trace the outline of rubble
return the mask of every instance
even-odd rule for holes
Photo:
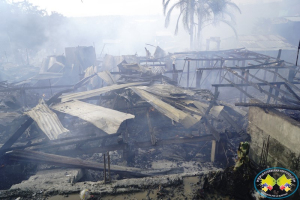
[[[274,70],[277,78],[277,69],[296,71],[290,64],[275,58],[242,49],[205,52],[181,52],[167,54],[158,46],[153,57],[147,49],[147,57],[140,57],[136,55],[116,56],[105,55],[102,65],[98,65],[93,47],[66,48],[66,56],[51,56],[46,58],[39,73],[28,79],[30,85],[23,87],[11,84],[0,91],[7,98],[1,101],[3,109],[0,114],[0,128],[7,131],[0,135],[2,142],[0,150],[1,164],[6,168],[19,164],[24,168],[33,164],[32,177],[24,176],[23,183],[9,183],[0,189],[10,189],[0,193],[0,197],[7,198],[11,195],[29,198],[34,194],[40,198],[61,194],[79,193],[82,189],[89,189],[92,195],[109,199],[111,195],[125,195],[139,192],[150,199],[150,193],[143,193],[155,190],[155,198],[166,198],[209,199],[218,196],[251,199],[245,188],[234,194],[239,183],[250,184],[256,171],[262,167],[262,163],[256,165],[241,148],[236,154],[239,144],[248,144],[249,136],[247,128],[248,110],[236,106],[251,106],[267,108],[291,109],[298,110],[297,104],[299,100],[297,81],[278,75],[281,81],[262,79],[255,76],[250,70]],[[9,97],[5,92],[20,91],[32,97],[35,92],[43,89],[47,90],[40,101],[22,106],[13,95]],[[194,66],[196,81],[190,83],[190,73]],[[228,87],[239,91],[224,95]],[[182,70],[174,64],[181,61],[185,63]],[[9,130],[8,126],[14,123],[18,130]],[[230,96],[235,100],[225,101],[224,96]],[[228,66],[240,61],[242,66]],[[215,90],[204,89],[205,85],[212,86]],[[62,85],[70,77],[70,85]],[[217,75],[213,75],[213,70],[219,71]],[[245,60],[251,60],[247,67]],[[259,81],[254,83],[249,77]],[[236,155],[240,161],[235,162]],[[245,102],[251,98],[250,104]],[[118,67],[119,71],[111,70]],[[43,164],[46,169],[40,169]],[[286,85],[285,89],[279,86]],[[227,81],[228,85],[221,82]]]

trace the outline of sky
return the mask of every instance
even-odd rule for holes
[[[68,17],[85,17],[89,16],[110,15],[151,15],[162,14],[162,0],[30,0],[28,1],[38,6],[43,9],[45,9],[49,12],[56,11]]]
[[[68,17],[83,17],[105,15],[162,15],[162,0],[27,0],[37,6],[38,6],[42,9],[46,9],[50,14],[52,10],[64,15]],[[281,1],[279,0],[232,0],[237,4],[257,3],[275,1]]]

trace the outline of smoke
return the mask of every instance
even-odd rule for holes
[[[146,54],[144,48],[146,43],[159,46],[169,52],[188,50],[189,44],[189,35],[180,22],[178,35],[174,35],[178,14],[178,10],[174,10],[169,27],[165,28],[164,23],[165,18],[162,12],[162,6],[156,9],[159,14],[119,15],[103,15],[95,17],[66,17],[61,14],[56,12],[48,13],[27,2],[9,4],[6,0],[1,0],[0,13],[2,19],[8,19],[0,22],[0,33],[1,53],[2,63],[5,59],[5,56],[12,56],[11,60],[16,60],[16,56],[12,57],[18,51],[22,51],[24,55],[27,48],[30,57],[39,56],[45,56],[54,54],[59,55],[63,55],[65,47],[76,46],[95,46],[97,55],[101,55],[109,54],[113,55],[138,54],[140,57]],[[241,10],[242,14],[229,10],[234,16],[236,23],[234,27],[239,35],[264,34],[280,34],[287,38],[290,42],[294,43],[297,38],[288,34],[283,27],[274,26],[273,22],[275,18],[292,15],[299,15],[299,11],[295,7],[300,4],[297,0],[277,1],[266,1],[257,1],[235,1]],[[235,34],[229,26],[220,22],[205,27],[202,32],[201,50],[205,50],[206,46],[206,39],[213,37],[220,37],[222,49],[233,48],[227,45],[222,41],[231,37],[235,39]],[[210,50],[215,50],[218,45],[212,44]],[[148,47],[153,54],[155,48]],[[133,14],[137,8],[135,7],[132,10]],[[97,4],[98,7],[103,4]]]

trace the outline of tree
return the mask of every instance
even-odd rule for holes
[[[171,14],[174,8],[179,8],[180,12],[177,21],[175,31],[175,36],[178,32],[178,28],[181,15],[184,28],[190,35],[190,49],[196,48],[200,49],[201,33],[202,29],[207,26],[213,24],[215,25],[221,22],[227,24],[234,32],[237,37],[237,33],[234,26],[235,24],[235,19],[231,9],[229,8],[233,8],[241,13],[241,12],[238,6],[230,0],[180,0],[173,4],[169,9],[167,13],[166,12],[171,1],[172,0],[163,0],[163,10],[165,17],[165,27],[169,26]],[[194,38],[195,32],[197,33],[196,38],[196,47],[194,43]],[[197,30],[194,29],[196,25]]]

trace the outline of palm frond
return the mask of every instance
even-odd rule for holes
[[[170,22],[170,16],[172,12],[172,11],[175,7],[180,6],[181,2],[179,2],[175,4],[168,10],[165,20],[165,27],[168,27]]]
[[[234,31],[236,38],[238,38],[237,30],[236,30],[234,25],[229,21],[223,19],[219,19],[217,20],[226,24]]]
[[[186,31],[189,31],[189,16],[188,7],[187,9],[186,7],[185,12],[183,12],[183,16],[182,21],[184,28]]]
[[[179,21],[182,14],[186,8],[185,8],[182,10],[181,11],[178,17],[176,25],[175,32],[174,34],[177,35],[178,33]]]
[[[225,15],[229,17],[231,22],[234,24],[236,23],[235,16],[234,14],[226,10],[225,9],[222,13],[223,16],[222,17],[224,20],[225,18],[224,14]]]
[[[165,16],[167,8],[169,3],[171,0],[166,0],[168,1],[163,0],[163,13]]]
[[[240,9],[235,3],[228,1],[227,0],[226,4],[231,7],[238,11],[239,11],[240,15],[242,13]]]

